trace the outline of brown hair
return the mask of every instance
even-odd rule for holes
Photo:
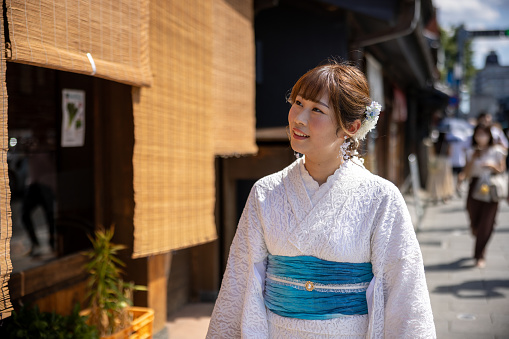
[[[480,124],[478,124],[474,129],[474,131],[472,135],[472,145],[474,148],[478,145],[476,139],[475,141],[475,136],[476,132],[480,130],[486,133],[487,133],[490,138],[489,143],[488,141],[488,146],[493,146],[494,144],[494,139],[491,130],[492,125]]]
[[[307,100],[318,102],[320,98],[325,92],[329,93],[329,102],[332,106],[336,123],[338,127],[337,133],[341,130],[346,131],[349,125],[358,119],[364,121],[366,108],[371,102],[369,95],[369,88],[367,80],[363,72],[356,67],[345,62],[329,61],[329,63],[324,65],[318,66],[304,74],[296,83],[293,87],[287,102],[293,104],[298,95]],[[353,150],[359,146],[358,140],[349,147]]]

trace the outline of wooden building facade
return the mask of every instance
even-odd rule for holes
[[[373,98],[384,105],[378,128],[364,144],[368,168],[400,185],[407,172],[406,159],[409,153],[418,153],[430,113],[443,104],[443,97],[432,87],[437,75],[433,51],[421,30],[434,15],[431,0],[356,1],[330,0],[303,1],[233,0],[190,1],[176,0],[107,1],[91,0],[67,1],[41,0],[39,4],[24,0],[8,0],[4,2],[2,45],[7,47],[1,56],[2,96],[2,160],[4,179],[0,184],[2,214],[0,240],[2,296],[0,314],[6,315],[21,302],[38,304],[41,309],[69,313],[76,301],[84,302],[86,272],[82,269],[85,259],[79,252],[89,246],[87,235],[100,227],[115,226],[115,241],[129,247],[122,255],[128,279],[148,286],[148,292],[137,292],[134,304],[155,308],[155,332],[163,327],[168,315],[189,301],[215,300],[230,247],[246,197],[255,180],[285,167],[295,159],[285,132],[289,107],[285,99],[297,77],[332,56],[356,62],[369,78]],[[27,243],[12,240],[23,233],[23,183],[27,181],[28,159],[32,153],[45,153],[54,165],[56,250],[35,260],[17,254]],[[84,115],[72,131],[81,130],[83,139],[70,146],[64,142],[68,94],[79,93]]]
[[[111,1],[83,0],[70,2],[9,0],[3,2],[2,35],[2,133],[3,179],[1,187],[3,205],[0,238],[4,240],[2,252],[0,314],[5,318],[22,303],[38,305],[41,310],[69,313],[76,302],[84,302],[86,273],[83,268],[85,257],[79,252],[90,246],[87,236],[100,227],[115,227],[114,241],[128,246],[120,256],[126,263],[126,279],[148,286],[148,292],[135,293],[134,304],[155,308],[155,330],[161,329],[166,319],[169,299],[176,299],[177,292],[167,297],[167,290],[180,279],[169,279],[173,252],[211,242],[217,238],[215,223],[215,157],[255,153],[254,96],[254,55],[253,6],[251,1]],[[26,191],[35,183],[51,196],[27,214]],[[31,246],[24,229],[29,218],[34,220],[39,246]],[[38,170],[52,184],[44,185],[34,169]],[[52,213],[47,213],[47,205],[54,207]],[[236,96],[228,95],[234,89],[239,92]],[[47,166],[36,165],[42,159]]]

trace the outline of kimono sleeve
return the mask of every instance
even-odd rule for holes
[[[237,231],[231,246],[226,269],[219,294],[214,309],[206,338],[266,338],[268,334],[267,316],[263,298],[263,287],[267,253],[257,205],[256,190],[256,184],[250,194],[238,225]]]
[[[370,320],[371,338],[436,338],[435,329],[428,290],[427,288],[421,251],[416,236],[406,204],[398,189],[394,186],[388,187],[389,192],[384,198],[380,207],[377,223],[372,240],[372,256],[373,270],[376,280],[374,290],[374,310]]]

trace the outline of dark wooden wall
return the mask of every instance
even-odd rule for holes
[[[286,102],[287,95],[296,81],[306,72],[331,57],[340,57],[346,59],[347,55],[346,19],[342,11],[328,12],[309,3],[311,8],[295,5],[293,1],[282,1],[277,7],[263,10],[258,13],[255,18],[256,66],[256,116],[257,128],[286,126],[289,106]]]

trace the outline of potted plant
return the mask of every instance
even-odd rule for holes
[[[146,290],[146,287],[124,282],[121,276],[124,272],[120,269],[126,265],[116,256],[120,250],[125,249],[124,245],[113,244],[111,240],[114,233],[113,227],[108,230],[99,230],[95,232],[95,238],[90,237],[93,246],[91,250],[83,253],[90,259],[84,268],[90,273],[87,282],[89,308],[80,313],[88,317],[88,323],[97,327],[101,338],[141,338],[142,336],[132,336],[137,332],[143,333],[150,337],[152,333],[153,310],[146,308],[132,307],[132,291],[137,290]]]

